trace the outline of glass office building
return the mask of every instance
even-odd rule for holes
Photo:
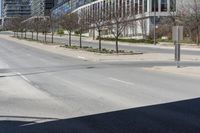
[[[177,5],[176,0],[69,0],[61,3],[54,7],[52,11],[52,15],[58,17],[68,13],[76,11],[77,12],[82,11],[80,12],[85,12],[90,16],[94,15],[99,16],[105,16],[109,14],[108,10],[112,10],[112,12],[117,12],[121,11],[119,16],[128,16],[126,21],[131,21],[132,19],[135,23],[133,27],[133,25],[127,26],[125,32],[124,31],[124,36],[130,36],[128,37],[144,34],[150,34],[150,33],[154,27],[154,16],[156,16],[156,23],[158,23],[160,18],[167,17],[171,15],[171,12],[176,12],[176,9]]]
[[[51,10],[54,6],[54,0],[31,0],[31,16],[49,16],[51,14]]]
[[[2,0],[1,3],[2,1],[1,10],[2,12],[1,16],[2,14],[1,25],[4,26],[5,26],[8,21],[12,18],[19,17],[30,17],[31,13],[30,2],[30,0]]]
[[[58,1],[54,8],[52,10],[52,15],[56,17],[58,17],[71,12],[82,6],[92,2],[96,1],[98,0],[56,0]]]
[[[5,18],[16,17],[25,17],[23,16],[27,17],[30,16],[31,12],[30,7],[30,0],[2,0],[2,16],[5,20]]]

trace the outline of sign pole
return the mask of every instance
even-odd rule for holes
[[[181,55],[180,40],[183,40],[183,26],[174,26],[173,29],[173,39],[175,46],[175,60],[177,68],[180,68],[180,60],[181,56],[180,53]]]

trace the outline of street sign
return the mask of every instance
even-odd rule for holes
[[[174,42],[178,42],[183,40],[183,26],[173,26],[172,33],[172,37]]]

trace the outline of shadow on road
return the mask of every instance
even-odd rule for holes
[[[106,113],[87,116],[68,119],[58,120],[48,122],[40,123],[31,122],[23,121],[12,121],[4,120],[0,121],[0,133],[200,133],[200,98],[196,98],[198,99],[193,99],[182,101],[157,105],[150,106],[130,109],[113,112]]]

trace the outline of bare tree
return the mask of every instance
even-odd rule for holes
[[[55,27],[57,20],[57,19],[51,16],[50,17],[50,22],[51,36],[51,43],[54,43],[54,33]]]
[[[16,36],[17,33],[17,37],[19,37],[18,33],[21,32],[22,32],[23,28],[21,22],[25,19],[20,17],[16,17],[14,18],[9,18],[7,21],[6,19],[5,26],[7,30],[12,30],[14,32],[14,36]]]
[[[60,24],[63,28],[67,30],[69,34],[69,46],[71,46],[71,38],[72,32],[76,30],[78,27],[78,17],[76,13],[69,13],[71,14],[67,14],[62,17]]]
[[[147,33],[147,24],[144,14],[142,14],[142,18],[139,20],[138,20],[140,25],[143,39],[146,39]]]
[[[23,34],[24,32],[24,37],[26,40],[27,36],[27,33],[26,35],[28,28],[28,22],[26,21],[27,19],[27,17],[23,17],[22,19],[21,17],[22,21],[21,20],[20,24],[21,38],[23,38]]]
[[[118,6],[117,5],[116,10],[112,10],[112,9],[109,11],[110,15],[110,21],[107,21],[107,26],[108,28],[111,32],[115,38],[116,46],[116,51],[118,54],[119,50],[118,41],[120,36],[121,36],[125,28],[128,24],[129,23],[128,20],[129,15],[122,12],[121,7],[120,10]]]
[[[78,22],[78,26],[79,40],[80,48],[82,48],[82,35],[85,31],[89,30],[89,27],[90,23],[88,23],[87,19],[86,21],[86,16],[87,14],[85,12],[81,11],[76,13],[78,13],[78,18],[79,18]]]
[[[197,45],[200,45],[200,1],[198,0],[194,0],[188,1],[184,0],[180,5],[181,5],[180,8],[177,12],[178,12],[179,22],[183,25],[185,30],[189,35],[191,39],[196,41]]]
[[[35,24],[34,26],[32,21],[27,21],[28,29],[31,33],[31,38],[33,41],[34,37],[34,31],[36,30],[34,28]]]
[[[169,38],[172,38],[172,28],[173,26],[177,26],[181,24],[180,22],[181,22],[180,18],[181,19],[180,15],[181,13],[180,11],[182,10],[178,10],[176,6],[176,4],[177,6],[176,1],[172,0],[170,4],[171,4],[170,9],[168,11],[168,16],[160,19],[158,29],[156,31],[158,32],[156,32],[158,37],[160,37],[168,35]],[[174,42],[174,46],[175,44],[177,42]]]
[[[108,18],[107,11],[106,9],[102,7],[103,8],[98,9],[100,10],[94,9],[93,8],[92,13],[90,10],[88,18],[89,22],[90,24],[91,22],[91,27],[92,29],[96,29],[98,33],[99,47],[99,51],[101,51],[102,47],[102,42],[101,44],[102,36],[101,34],[103,29],[106,24],[106,22]],[[95,7],[98,8],[100,7]]]
[[[200,1],[198,0],[192,0],[190,4],[189,5],[188,13],[190,13],[189,16],[190,20],[193,24],[192,28],[196,35],[196,41],[197,45],[200,45]]]
[[[28,27],[29,26],[27,22],[22,23],[24,22],[21,23],[24,25],[25,38],[26,39],[27,39],[27,35]]]
[[[31,25],[32,30],[35,32],[36,32],[36,39],[38,42],[39,37],[40,25],[41,27],[40,23],[40,19],[41,20],[39,16],[34,16],[36,17],[33,17],[28,20],[30,25]],[[32,31],[32,33],[33,33],[33,32]]]
[[[46,16],[47,17],[42,18],[40,21],[40,26],[41,28],[40,29],[43,33],[45,36],[45,40],[44,40],[46,44],[47,42],[47,34],[50,30],[50,18]]]
[[[183,25],[184,27],[184,35],[186,36],[190,35],[189,36],[193,41],[194,39],[199,46],[200,44],[200,1],[198,0],[190,0],[192,1],[182,0],[184,1],[179,1],[179,7],[177,8],[175,7],[176,3],[175,5],[174,3],[174,7],[170,8],[169,14],[171,15],[165,19],[160,25],[161,29],[160,27],[159,31],[165,32],[162,30],[166,30],[166,32],[168,31],[167,26],[168,24],[168,28],[171,29],[172,26]],[[173,32],[170,32],[171,36],[172,35],[171,33]]]

